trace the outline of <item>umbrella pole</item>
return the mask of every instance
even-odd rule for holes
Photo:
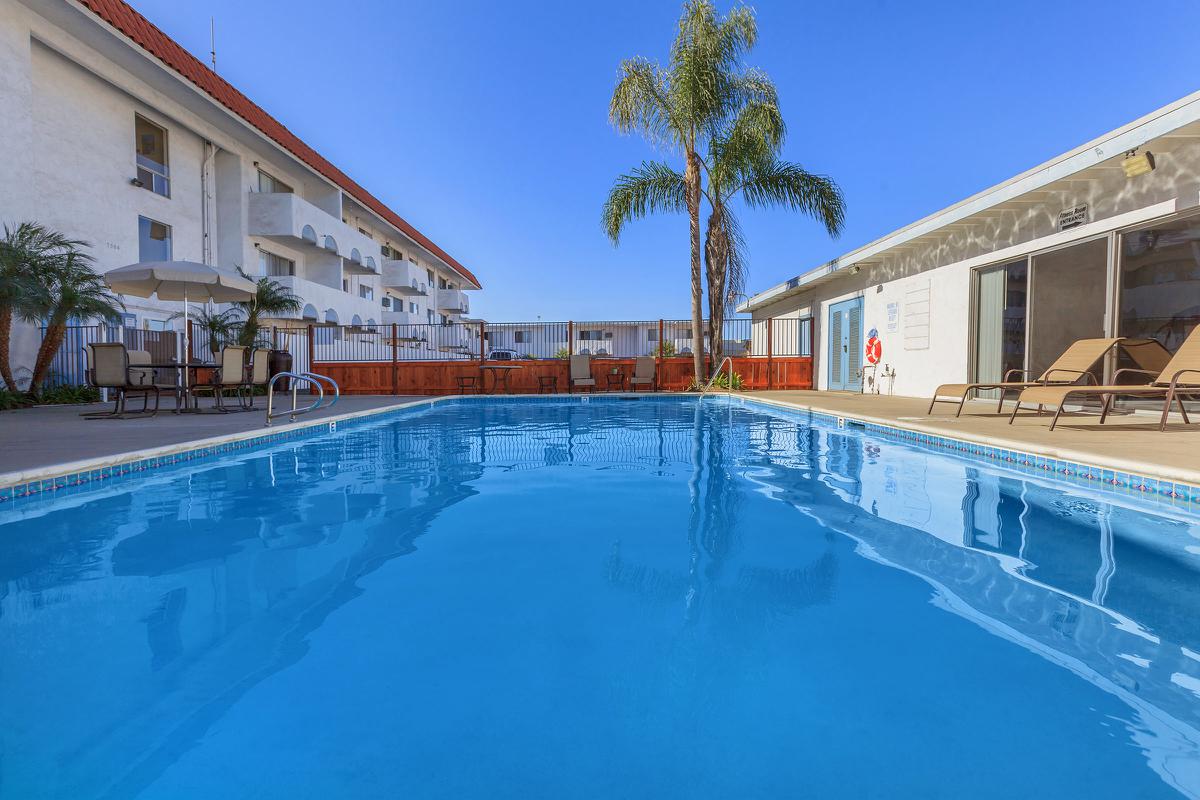
[[[189,359],[190,346],[189,335],[189,308],[187,296],[187,290],[185,284],[184,293],[184,304],[185,304],[183,341],[184,345],[183,354],[183,359],[185,366]],[[190,371],[186,365],[183,370],[183,380],[186,398],[189,387],[189,373]]]

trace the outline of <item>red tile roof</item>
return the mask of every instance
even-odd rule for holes
[[[481,285],[473,274],[410,224],[292,133],[285,127],[122,0],[78,0],[82,5],[219,103],[341,188],[351,196],[449,265],[476,286]]]

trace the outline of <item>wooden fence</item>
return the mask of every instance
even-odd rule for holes
[[[569,386],[569,362],[563,359],[529,359],[508,362],[478,361],[313,362],[313,371],[333,378],[346,394],[444,395],[480,391],[488,393],[498,391],[526,394],[543,392],[566,393]],[[746,389],[812,389],[812,358],[808,356],[782,356],[778,357],[733,357],[734,372],[741,375]],[[592,375],[596,382],[594,391],[629,390],[636,359],[595,357],[591,361]],[[693,363],[691,357],[656,358],[657,389],[661,391],[684,391],[692,381]],[[513,366],[506,379],[500,372],[489,370],[488,366]],[[460,378],[472,378],[474,384],[464,389],[460,386]]]

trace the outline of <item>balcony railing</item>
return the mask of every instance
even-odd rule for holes
[[[400,294],[414,296],[427,296],[429,292],[429,286],[427,282],[427,273],[421,268],[406,260],[388,260],[383,263],[382,282],[383,286]]]
[[[379,244],[341,220],[293,193],[268,193],[250,192],[248,202],[248,231],[250,235],[281,241],[289,246],[307,246],[319,249],[342,258],[345,271],[359,274],[378,274],[382,256]]]

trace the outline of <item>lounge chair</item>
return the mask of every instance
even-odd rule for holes
[[[125,419],[156,415],[159,409],[161,388],[153,382],[153,369],[139,369],[130,367],[130,354],[123,343],[98,343],[86,345],[88,366],[86,372],[89,384],[96,389],[107,389],[116,393],[112,412],[91,412],[81,415],[89,419]],[[129,394],[140,394],[144,397],[142,411],[126,414],[126,401]],[[148,401],[151,394],[156,398],[153,410],[149,408]],[[138,358],[143,363],[149,363],[149,353],[144,359]]]
[[[260,387],[265,390],[271,377],[269,367],[270,351],[263,348],[253,350],[251,363],[245,371],[246,376],[243,403],[247,410],[254,410],[254,404],[255,390]]]
[[[594,391],[596,382],[591,373],[591,359],[589,355],[571,355],[570,360],[570,380],[569,391],[573,391],[575,387],[588,387],[590,391]]]
[[[1002,381],[940,385],[935,391],[927,413],[931,414],[936,403],[957,403],[956,416],[960,416],[966,401],[972,394],[984,390],[998,389],[1000,395],[996,413],[1001,413],[1006,393],[1012,391],[1018,392],[1029,387],[1056,384],[1075,384],[1082,380],[1099,383],[1092,371],[1112,348],[1120,342],[1121,338],[1104,338],[1100,339],[1081,339],[1070,345],[1036,380],[1012,381],[1016,375],[1028,375],[1028,371],[1020,369],[1011,369],[1006,372]]]
[[[1013,422],[1023,405],[1036,405],[1038,414],[1047,406],[1056,408],[1049,430],[1054,429],[1063,411],[1063,407],[1069,400],[1102,399],[1100,422],[1104,423],[1117,396],[1126,396],[1153,399],[1162,398],[1164,402],[1159,427],[1159,431],[1165,431],[1170,409],[1173,403],[1177,404],[1185,424],[1190,422],[1182,400],[1200,398],[1200,326],[1197,326],[1157,374],[1151,370],[1130,368],[1116,370],[1111,384],[1102,386],[1041,386],[1027,388],[1021,392],[1009,421]],[[1136,348],[1129,351],[1136,362],[1144,364],[1156,357],[1154,347],[1147,347],[1143,354],[1135,357]],[[1141,385],[1117,383],[1123,375],[1151,378],[1150,382]],[[1138,340],[1138,345],[1151,340]]]
[[[215,409],[224,414],[234,409],[225,408],[224,395],[227,390],[233,390],[240,398],[245,386],[246,354],[247,348],[243,346],[224,346],[221,352],[220,366],[215,369],[210,382],[193,386],[191,392],[198,407],[198,395],[202,393],[212,393],[215,401]]]
[[[649,386],[653,391],[657,388],[655,384],[656,373],[655,360],[653,356],[643,356],[637,358],[635,362],[634,373],[630,380],[631,389],[635,389],[639,386]]]

